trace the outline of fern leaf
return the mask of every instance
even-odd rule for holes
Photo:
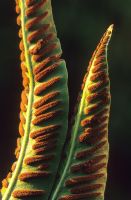
[[[62,52],[60,43],[56,31],[52,15],[51,0],[16,0],[16,11],[18,14],[17,23],[20,27],[19,36],[21,40],[20,42],[21,56],[20,55],[23,80],[23,86],[24,88],[21,95],[20,114],[20,121],[19,130],[20,136],[17,141],[17,147],[15,151],[16,161],[12,166],[11,170],[7,176],[2,182],[3,187],[1,191],[2,195],[2,200],[25,199],[35,199],[39,200],[48,198],[54,182],[60,158],[62,148],[65,141],[67,129],[68,109],[68,100],[67,77],[66,65],[64,61],[61,57]]]
[[[107,54],[107,48],[109,41],[111,37],[112,31],[113,26],[110,26],[102,38],[93,55],[91,60],[86,74],[82,86],[82,91],[79,97],[81,102],[78,104],[74,122],[71,133],[71,139],[69,144],[66,150],[67,159],[60,166],[60,178],[57,182],[50,199],[53,200],[73,200],[88,199],[93,200],[95,199],[100,200],[104,200],[105,183],[106,185],[107,173],[108,151],[109,150],[108,139],[108,125],[110,106],[110,86],[108,73]]]

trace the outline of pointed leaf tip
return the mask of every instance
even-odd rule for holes
[[[111,38],[114,26],[114,24],[111,24],[108,28],[104,35],[103,36],[102,40],[103,40],[107,37],[108,38],[107,41],[106,45],[108,45],[109,42]]]
[[[108,31],[112,32],[114,27],[114,24],[112,24],[108,27]]]

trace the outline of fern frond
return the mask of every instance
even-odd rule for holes
[[[78,104],[77,110],[74,122],[71,133],[71,139],[66,151],[67,158],[60,166],[60,178],[57,182],[50,199],[53,200],[73,200],[88,199],[93,200],[95,199],[100,200],[104,200],[104,194],[107,176],[107,172],[108,152],[109,148],[108,141],[108,125],[110,106],[110,86],[108,73],[107,54],[107,48],[109,41],[111,37],[112,31],[113,26],[110,26],[102,38],[93,55],[91,60],[86,74],[82,85],[82,89],[81,93],[79,97],[80,101]]]
[[[68,100],[67,77],[66,65],[64,61],[61,57],[62,52],[60,43],[56,31],[52,14],[51,1],[49,0],[16,0],[16,11],[19,15],[17,19],[17,23],[20,27],[19,36],[21,40],[20,42],[21,56],[20,55],[24,89],[23,89],[21,97],[21,106],[19,131],[20,135],[17,141],[17,147],[15,151],[16,161],[12,166],[11,171],[3,181],[2,184],[2,200],[25,199],[48,199],[51,190],[54,182],[60,158],[63,145],[65,141],[67,129],[68,109]]]

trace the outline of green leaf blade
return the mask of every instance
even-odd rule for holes
[[[107,167],[109,146],[108,141],[108,125],[110,106],[110,85],[108,72],[107,53],[107,48],[109,41],[111,37],[112,31],[113,26],[110,26],[107,31],[102,38],[93,55],[83,82],[82,87],[83,92],[81,92],[80,97],[80,103],[78,104],[74,122],[71,133],[71,139],[69,145],[67,146],[66,153],[67,157],[63,164],[60,165],[60,178],[57,182],[50,199],[53,200],[67,200],[65,199],[75,200],[79,199],[102,200],[104,199],[104,194],[107,176]]]
[[[36,198],[37,200],[48,199],[55,179],[63,145],[65,141],[68,123],[68,91],[67,84],[68,78],[65,61],[61,57],[62,52],[60,43],[56,31],[52,14],[51,0],[41,0],[37,1],[25,0],[17,0],[16,10],[19,14],[17,21],[21,28],[19,34],[21,40],[20,44],[21,54],[21,62],[24,90],[23,88],[22,96],[19,131],[21,136],[17,141],[16,158],[17,158],[15,167],[11,170],[10,177],[7,176],[3,183],[2,194],[2,200],[27,199],[32,199]]]

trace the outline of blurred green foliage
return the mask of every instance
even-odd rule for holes
[[[59,37],[61,40],[63,51],[63,57],[66,59],[69,75],[70,105],[70,117],[72,113],[73,109],[82,80],[92,54],[103,33],[109,25],[113,23],[115,25],[112,39],[109,48],[108,55],[111,84],[112,104],[109,130],[110,152],[110,156],[108,172],[108,181],[105,199],[112,200],[130,200],[131,198],[130,182],[131,172],[131,133],[130,129],[131,121],[131,1],[129,0],[122,1],[114,0],[107,1],[103,0],[68,0],[64,1],[58,0],[52,0],[54,15]],[[0,13],[0,54],[1,58],[0,69],[0,88],[1,94],[0,103],[1,107],[0,124],[1,129],[0,152],[0,177],[3,178],[8,171],[10,166],[10,160],[14,159],[13,155],[14,151],[15,141],[18,133],[20,92],[22,87],[21,84],[21,76],[18,45],[18,39],[17,35],[18,29],[15,22],[16,15],[14,10],[15,6],[15,1],[1,0]]]

